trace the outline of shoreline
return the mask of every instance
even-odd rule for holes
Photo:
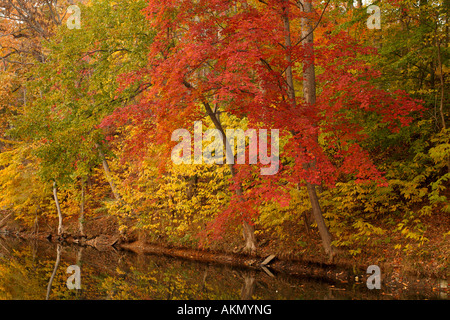
[[[121,240],[117,237],[101,234],[85,240],[81,240],[75,236],[68,235],[64,238],[60,239],[54,234],[43,233],[35,234],[28,232],[15,232],[0,233],[7,237],[16,237],[28,241],[34,240],[45,241],[56,244],[81,246],[94,248],[100,251],[111,250],[126,251],[141,255],[153,255],[166,256],[178,259],[216,265],[225,265],[236,268],[264,272],[270,277],[291,276],[347,284],[365,284],[371,274],[367,274],[364,266],[341,260],[335,263],[317,262],[298,259],[275,257],[265,265],[261,264],[268,256],[259,254],[251,255],[230,252],[190,248],[171,245],[166,245],[138,240],[126,242]],[[450,294],[450,276],[438,276],[434,274],[422,274],[418,276],[408,272],[402,273],[403,265],[384,263],[380,267],[382,271],[382,285],[394,290],[401,290],[406,287],[416,290],[442,290]],[[446,287],[442,288],[441,283],[446,283]]]
[[[47,241],[51,243],[66,245],[75,245],[88,247],[92,247],[100,251],[109,250],[123,250],[132,252],[136,254],[149,255],[161,255],[168,256],[179,259],[195,261],[205,263],[228,265],[233,267],[262,270],[269,274],[274,273],[281,273],[311,277],[315,277],[330,278],[330,274],[334,271],[339,272],[341,279],[352,275],[351,270],[356,270],[354,266],[336,263],[316,262],[290,258],[288,259],[275,256],[266,263],[262,263],[269,257],[258,252],[254,255],[216,250],[194,248],[156,243],[151,243],[143,240],[125,241],[119,239],[119,236],[114,236],[102,234],[88,238],[82,238],[70,235],[60,238],[56,234],[43,232],[36,235],[30,232],[11,232],[8,231],[4,232],[0,232],[0,236],[15,237],[29,241],[34,240],[43,241]],[[365,272],[361,267],[359,272],[354,275],[359,275]]]

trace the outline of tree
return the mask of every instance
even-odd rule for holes
[[[312,21],[306,16],[302,18],[302,30],[301,34],[304,52],[306,52],[305,61],[303,67],[303,96],[307,105],[311,108],[315,106],[316,102],[316,85],[314,59],[314,43],[313,28]],[[332,259],[334,255],[334,250],[331,245],[331,236],[325,223],[318,199],[315,186],[306,180],[306,185],[311,204],[314,217],[319,229],[325,251]],[[296,93],[292,71],[292,58],[288,51],[292,47],[291,38],[289,10],[288,0],[286,2],[283,17],[285,37],[285,45],[287,49],[286,60],[288,64],[286,71],[286,80],[288,88],[288,96],[293,109],[297,108]],[[312,12],[312,1],[306,0],[302,6],[304,13],[308,14]],[[305,168],[314,167],[314,163],[303,164]],[[318,143],[317,133],[315,139]]]
[[[375,117],[392,128],[409,123],[408,115],[419,107],[417,103],[400,92],[387,93],[370,82],[379,76],[361,56],[374,53],[373,49],[364,48],[341,32],[320,38],[317,55],[321,73],[320,97],[316,100],[314,96],[315,87],[312,38],[313,30],[319,23],[305,2],[298,6],[286,1],[255,2],[251,1],[216,1],[157,2],[151,0],[146,11],[148,19],[157,32],[150,50],[149,65],[143,72],[149,72],[153,86],[147,90],[137,107],[142,113],[150,116],[133,119],[138,127],[150,123],[155,129],[155,141],[169,143],[172,130],[189,127],[193,122],[207,115],[220,131],[225,132],[216,117],[218,112],[231,114],[240,118],[246,118],[251,126],[263,126],[282,129],[289,140],[285,146],[284,163],[278,175],[254,180],[254,170],[235,166],[230,167],[234,183],[232,189],[236,194],[225,211],[229,217],[236,216],[240,222],[252,224],[251,220],[257,216],[258,207],[270,198],[282,201],[288,185],[307,184],[325,249],[331,255],[331,240],[323,220],[313,186],[323,182],[331,187],[339,175],[346,174],[362,181],[380,179],[380,175],[359,143],[367,137],[362,128],[364,119]],[[303,98],[295,91],[294,84],[303,82]],[[300,60],[305,65],[304,72],[294,72]],[[245,249],[252,251],[251,241],[247,241]],[[170,148],[163,158],[169,159]],[[133,82],[133,78],[128,76],[127,83]],[[342,65],[355,66],[346,69]],[[293,31],[288,24],[295,25]],[[298,9],[303,6],[305,11]]]
[[[84,183],[101,162],[104,168],[106,179],[110,184],[114,198],[119,199],[107,160],[107,141],[105,137],[108,133],[98,126],[104,117],[137,95],[142,90],[139,86],[117,93],[118,86],[115,80],[120,73],[138,67],[145,57],[145,49],[141,45],[150,41],[152,36],[139,12],[143,8],[144,1],[121,1],[112,5],[107,1],[96,1],[90,6],[82,6],[83,16],[83,30],[69,29],[63,24],[45,46],[48,53],[45,60],[35,65],[31,70],[29,79],[24,86],[28,93],[28,101],[14,122],[14,129],[9,132],[15,137],[36,145],[35,153],[39,160],[39,172],[43,181],[53,183],[53,192],[60,222],[62,223],[61,210],[57,195],[57,188],[68,191],[76,186],[82,202],[84,198]],[[85,205],[81,205],[80,215],[83,215]],[[118,28],[110,28],[112,24]],[[100,16],[104,21],[99,21]]]

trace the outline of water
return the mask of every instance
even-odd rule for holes
[[[45,299],[55,300],[74,299],[118,299],[122,300],[139,299],[165,300],[170,299],[207,300],[217,300],[262,299],[267,300],[292,299],[433,299],[446,298],[445,293],[433,290],[408,290],[404,288],[373,290],[369,290],[365,283],[332,281],[324,279],[315,279],[276,273],[273,277],[262,271],[237,268],[227,266],[195,262],[164,256],[140,255],[125,251],[108,250],[103,252],[90,247],[64,246],[42,241],[27,241],[9,237],[0,239],[0,299],[40,300]],[[71,274],[66,272],[69,265],[79,265],[80,271],[81,289],[68,289],[67,281]]]

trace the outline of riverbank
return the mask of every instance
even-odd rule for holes
[[[448,292],[433,290],[433,283],[429,281],[420,287],[399,285],[395,287],[382,281],[381,290],[369,290],[364,281],[359,280],[341,281],[318,277],[305,277],[273,271],[276,276],[270,276],[260,268],[249,268],[216,263],[209,263],[158,254],[140,254],[114,247],[101,251],[93,247],[52,241],[24,239],[13,236],[0,236],[0,297],[11,299],[40,300],[47,296],[51,299],[63,300],[67,299],[88,300],[126,300],[130,299],[157,300],[179,299],[188,300],[262,300],[266,299],[273,300],[343,300],[444,299],[449,297]],[[81,273],[81,290],[68,290],[66,285],[69,275],[66,271],[69,265],[79,265]]]
[[[2,229],[3,233],[29,240],[34,239],[72,245],[89,246],[101,251],[108,250],[125,250],[144,255],[161,255],[210,264],[226,265],[262,271],[272,278],[284,274],[308,278],[327,279],[344,283],[365,283],[370,274],[366,273],[367,267],[373,264],[378,265],[382,272],[382,278],[383,284],[392,288],[413,287],[420,291],[424,288],[449,291],[450,274],[448,268],[435,269],[437,264],[433,264],[434,259],[425,258],[421,260],[413,261],[413,256],[402,251],[389,251],[386,243],[356,257],[349,256],[345,251],[339,251],[333,263],[328,263],[325,255],[321,251],[320,243],[316,243],[316,254],[309,256],[288,254],[264,243],[258,250],[255,255],[247,255],[237,251],[194,248],[187,246],[152,241],[141,232],[134,232],[120,233],[117,222],[112,216],[101,216],[86,221],[85,225],[86,237],[80,237],[77,233],[77,220],[67,221],[64,235],[60,237],[54,232],[56,228],[50,224],[43,226],[38,230],[28,230],[12,219]],[[426,248],[430,251],[436,245],[435,252],[447,252],[449,243],[440,243],[432,237]],[[373,252],[380,254],[385,253],[382,258]]]

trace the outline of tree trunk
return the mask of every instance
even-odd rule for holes
[[[252,272],[244,271],[243,273],[244,283],[241,290],[241,294],[240,299],[243,300],[252,300],[255,292],[256,286],[255,274]]]
[[[302,43],[308,56],[305,57],[305,61],[303,68],[303,93],[305,101],[310,107],[314,107],[316,100],[316,92],[315,71],[313,51],[313,27],[309,18],[305,17],[301,19],[302,27]],[[331,261],[334,254],[334,249],[331,245],[331,236],[325,223],[318,199],[315,186],[307,181],[306,185],[314,217],[318,227],[324,249],[329,256]],[[293,78],[291,53],[289,51],[291,47],[290,23],[289,16],[289,1],[285,0],[285,5],[283,18],[285,33],[285,45],[287,52],[285,58],[288,64],[286,71],[286,80],[288,87],[288,97],[294,109],[297,107],[296,100],[296,93]],[[303,3],[303,9],[306,14],[312,12],[312,5],[311,0],[305,0]],[[314,163],[305,164],[305,168],[314,168]],[[317,141],[317,136],[313,138]]]
[[[441,47],[440,49],[441,44],[439,40],[437,35],[437,31],[436,30],[437,53],[437,57],[440,76],[439,77],[441,90],[440,103],[439,111],[441,119],[441,123],[443,130],[446,130],[447,126],[446,125],[445,115],[444,113],[445,85],[444,75],[443,71],[442,62]],[[447,172],[450,173],[450,157],[447,157]]]
[[[55,265],[47,287],[46,298],[46,300],[48,300],[50,295],[52,284],[53,281],[60,263],[61,253],[61,246],[59,243],[57,246],[57,255]]]
[[[249,253],[252,254],[256,253],[257,245],[257,243],[255,235],[255,230],[254,226],[245,220],[243,222],[243,234],[245,242],[245,244],[244,251]]]
[[[79,231],[81,236],[84,237],[85,237],[84,226],[84,221],[85,215],[84,217],[85,198],[85,184],[83,180],[81,183],[82,184],[81,189],[81,195],[80,212],[78,221],[79,225]]]
[[[114,183],[108,163],[104,154],[101,149],[101,148],[97,143],[96,146],[98,150],[100,158],[102,162],[103,167],[106,178],[111,188],[113,195],[116,200],[121,200],[121,198]]]
[[[58,215],[59,222],[58,225],[58,236],[61,236],[63,233],[63,220],[60,206],[57,194],[57,188],[56,181],[54,181],[53,184],[53,193],[56,206]]]
[[[303,67],[303,92],[304,98],[307,104],[312,108],[316,103],[316,84],[314,58],[314,39],[312,21],[308,18],[305,17],[301,19],[302,29],[302,38],[304,38],[302,43],[307,53],[306,62]],[[308,182],[306,183],[308,193],[312,207],[312,211],[317,224],[325,251],[329,256],[332,261],[335,251],[331,244],[332,239],[324,220],[321,208],[319,202],[316,190],[316,186]],[[312,0],[305,0],[303,4],[303,9],[306,14],[312,12]],[[318,144],[318,138],[317,134],[314,138]],[[309,165],[314,169],[314,162]]]
[[[244,219],[243,220],[243,233],[245,244],[244,248],[244,252],[252,254],[256,253],[257,245],[255,234],[255,229],[253,225]],[[214,124],[217,130],[222,134],[223,144],[226,148],[226,150],[230,150],[229,143],[224,130],[219,120],[218,120],[208,102],[204,102],[205,110],[206,108],[207,113]],[[242,200],[243,194],[242,190],[242,186],[239,184],[238,188],[236,189],[236,193],[241,202]],[[228,164],[232,177],[235,178],[236,172],[234,167],[232,163]]]
[[[82,265],[82,261],[83,251],[84,249],[81,245],[78,250],[76,264],[77,265],[81,267]]]
[[[438,63],[440,75],[439,77],[441,86],[440,106],[439,110],[441,118],[441,122],[443,129],[446,129],[446,124],[444,112],[444,100],[445,84],[443,71],[442,64],[442,58],[440,46],[440,41],[436,39],[437,45]],[[437,34],[436,37],[437,39]]]

